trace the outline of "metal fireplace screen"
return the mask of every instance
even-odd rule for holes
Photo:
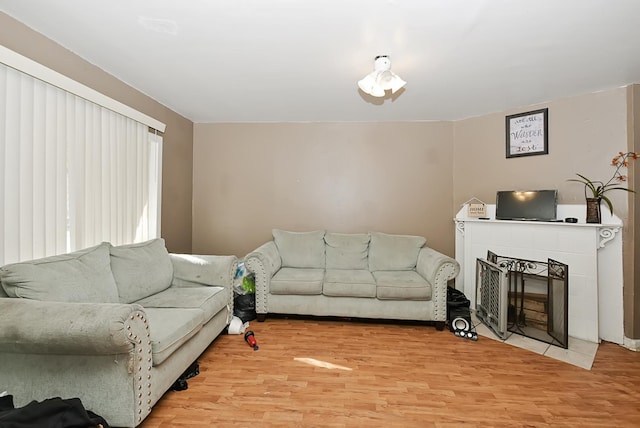
[[[568,349],[568,265],[549,259],[546,263],[516,258],[499,256],[489,251],[487,260],[477,259],[476,288],[476,313],[479,319],[503,339],[507,337],[507,331],[519,334]]]
[[[548,261],[548,290],[549,310],[548,331],[549,335],[562,344],[564,348],[568,348],[568,266],[550,259]]]
[[[476,295],[476,316],[498,336],[504,340],[507,336],[508,282],[508,277],[506,271],[493,263],[486,260],[477,259],[476,274],[476,282],[477,286]]]

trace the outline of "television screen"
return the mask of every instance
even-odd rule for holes
[[[534,191],[498,191],[496,198],[496,219],[505,220],[551,221],[556,219],[557,211],[557,190],[536,190]]]

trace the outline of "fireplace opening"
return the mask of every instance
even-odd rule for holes
[[[549,259],[545,262],[501,256],[489,251],[486,260],[477,258],[476,271],[476,313],[479,319],[500,337],[505,340],[509,332],[515,333],[568,349],[568,265]]]

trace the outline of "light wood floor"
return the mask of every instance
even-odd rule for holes
[[[188,390],[166,393],[140,427],[147,428],[172,427],[505,427],[640,427],[640,354],[611,343],[601,343],[591,371],[485,338],[475,342],[457,337],[448,331],[437,331],[429,325],[393,324],[378,324],[338,320],[268,318],[264,323],[250,322],[260,349],[254,352],[239,335],[221,335],[199,359],[201,373],[188,381]]]

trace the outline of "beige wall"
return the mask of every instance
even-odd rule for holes
[[[453,255],[454,225],[450,208],[452,204],[452,125],[448,123],[411,122],[407,123],[283,123],[261,124],[194,124],[194,141],[193,252],[231,253],[242,256],[271,238],[271,228],[278,228],[301,231],[319,229],[341,232],[377,231],[423,235],[431,246],[448,254]]]
[[[570,204],[584,204],[584,186],[566,181],[578,172],[593,178],[609,179],[614,171],[610,164],[612,158],[619,151],[625,151],[627,147],[627,123],[626,88],[613,90],[558,100],[547,103],[455,122],[454,127],[454,209],[474,195],[487,203],[495,203],[496,190],[558,189],[559,203]],[[545,107],[549,108],[549,154],[507,159],[505,149],[505,116]],[[628,216],[628,207],[625,191],[612,196],[616,214],[625,220]]]
[[[193,124],[188,120],[87,62],[76,55],[18,22],[0,11],[0,44],[100,92],[136,109],[166,124],[167,128],[164,137],[163,155],[162,234],[170,251],[179,252],[191,252],[191,217]]]

